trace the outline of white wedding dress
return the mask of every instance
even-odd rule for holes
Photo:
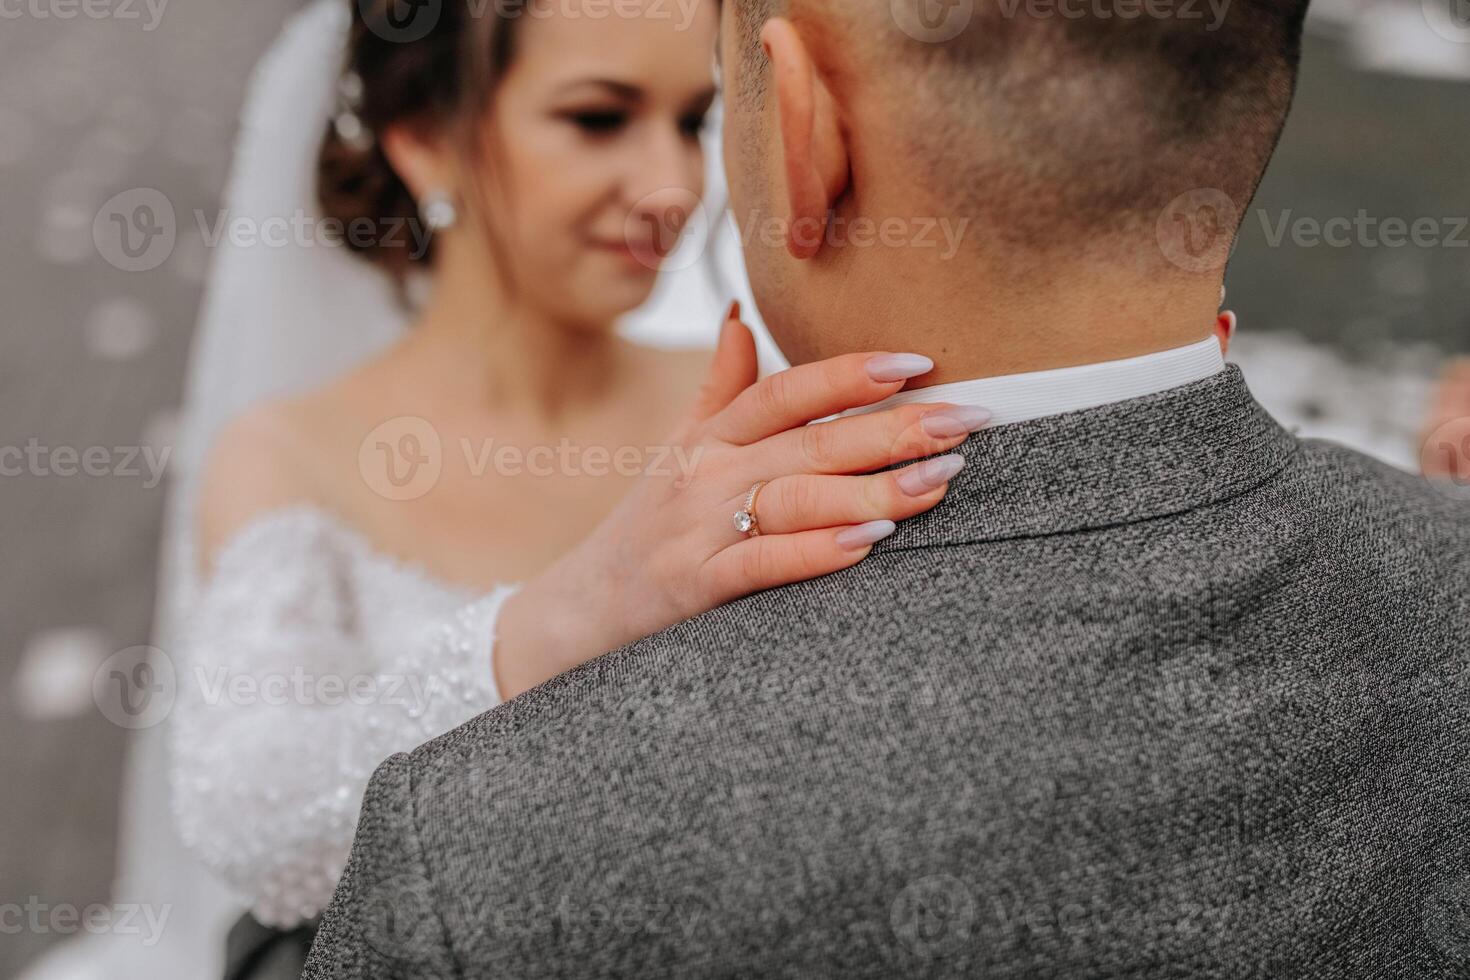
[[[267,925],[288,929],[323,912],[346,862],[363,793],[374,768],[389,755],[411,749],[498,704],[491,659],[494,620],[511,587],[478,596],[376,551],[363,536],[317,508],[302,506],[267,513],[252,521],[219,550],[212,575],[197,595],[176,658],[178,697],[174,714],[172,778],[175,813],[185,845],[248,903],[255,918]]]

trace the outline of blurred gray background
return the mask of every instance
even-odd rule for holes
[[[120,769],[128,738],[91,705],[91,674],[112,652],[148,643],[160,522],[167,481],[154,484],[142,447],[159,455],[170,442],[191,331],[208,263],[203,245],[185,238],[165,266],[149,273],[125,273],[103,261],[92,241],[93,218],[108,197],[134,187],[159,187],[182,208],[214,208],[227,171],[235,120],[248,72],[293,3],[279,0],[234,4],[196,0],[168,4],[156,21],[144,4],[112,6],[118,17],[41,17],[8,3],[0,28],[0,447],[106,449],[110,476],[58,475],[71,469],[65,455],[50,455],[46,476],[22,463],[22,475],[0,475],[0,627],[0,801],[0,906],[24,905],[31,898],[78,906],[107,901],[113,876]],[[12,933],[13,915],[0,938],[0,976],[9,976],[65,933],[27,928]]]
[[[170,447],[189,340],[210,259],[202,239],[183,235],[169,262],[149,273],[125,273],[102,260],[93,241],[93,218],[112,195],[139,187],[161,189],[181,211],[214,210],[229,166],[233,129],[248,72],[295,3],[275,0],[228,5],[209,0],[172,4],[111,2],[109,16],[94,19],[57,0],[0,5],[0,451],[46,450],[47,473],[27,463],[0,476],[0,788],[0,910],[35,900],[80,906],[108,901],[115,863],[119,778],[128,735],[99,715],[90,695],[93,674],[108,655],[149,641],[159,528],[167,485],[151,468]],[[1230,305],[1242,315],[1238,354],[1264,401],[1290,423],[1363,445],[1409,464],[1427,379],[1448,353],[1470,350],[1470,229],[1430,246],[1354,242],[1344,247],[1272,240],[1281,220],[1369,217],[1434,218],[1447,236],[1470,212],[1470,141],[1465,134],[1470,54],[1470,11],[1430,3],[1339,3],[1317,10],[1294,119],[1247,222],[1229,274]],[[11,931],[0,913],[0,976],[10,976],[65,934],[52,929]],[[106,475],[65,475],[76,462],[58,448],[107,460]]]

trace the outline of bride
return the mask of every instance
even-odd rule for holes
[[[682,24],[666,4],[617,4],[618,16],[581,16],[574,1],[529,17],[531,7],[446,4],[424,32],[396,18],[397,4],[318,0],[277,53],[275,100],[256,91],[234,193],[248,197],[253,154],[282,154],[279,113],[313,117],[303,80],[347,30],[346,62],[325,143],[310,156],[322,217],[344,233],[357,267],[336,247],[282,262],[262,248],[218,264],[195,370],[188,442],[210,446],[200,474],[181,493],[186,563],[179,568],[178,699],[172,720],[174,810],[184,844],[251,909],[231,934],[231,976],[294,975],[346,859],[362,794],[376,764],[611,649],[751,592],[855,565],[900,521],[936,506],[963,460],[947,453],[985,422],[984,412],[939,405],[908,406],[807,427],[807,422],[882,400],[934,366],[921,355],[872,351],[757,379],[754,341],[732,309],[713,358],[630,343],[613,326],[651,296],[677,208],[703,193],[702,124],[716,97],[710,72],[718,11],[697,3]],[[394,296],[412,301],[408,327],[391,315]],[[263,267],[295,286],[263,281]]]

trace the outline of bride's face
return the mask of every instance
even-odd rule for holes
[[[714,0],[674,3],[663,0],[542,0],[516,25],[515,56],[495,95],[488,132],[498,180],[486,175],[482,198],[490,203],[489,221],[522,297],[566,321],[603,324],[646,302],[680,217],[703,193],[704,159],[699,136],[715,95],[712,61],[719,14]]]

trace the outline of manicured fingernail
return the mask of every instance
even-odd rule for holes
[[[741,312],[741,306],[738,299],[731,303],[725,318],[726,321],[739,319]]]
[[[848,528],[840,532],[836,538],[838,545],[847,550],[860,550],[888,537],[896,530],[896,524],[888,520],[878,520]]]
[[[900,474],[896,481],[901,491],[910,496],[920,496],[950,481],[965,465],[965,458],[958,454],[950,454],[919,463],[909,467]]]
[[[875,381],[885,383],[907,380],[928,373],[934,369],[934,364],[931,359],[922,355],[907,353],[879,355],[869,359],[865,365],[870,378]]]
[[[952,438],[977,431],[985,426],[992,419],[992,413],[987,409],[980,406],[960,405],[937,410],[922,417],[921,426],[926,434],[933,438]]]

